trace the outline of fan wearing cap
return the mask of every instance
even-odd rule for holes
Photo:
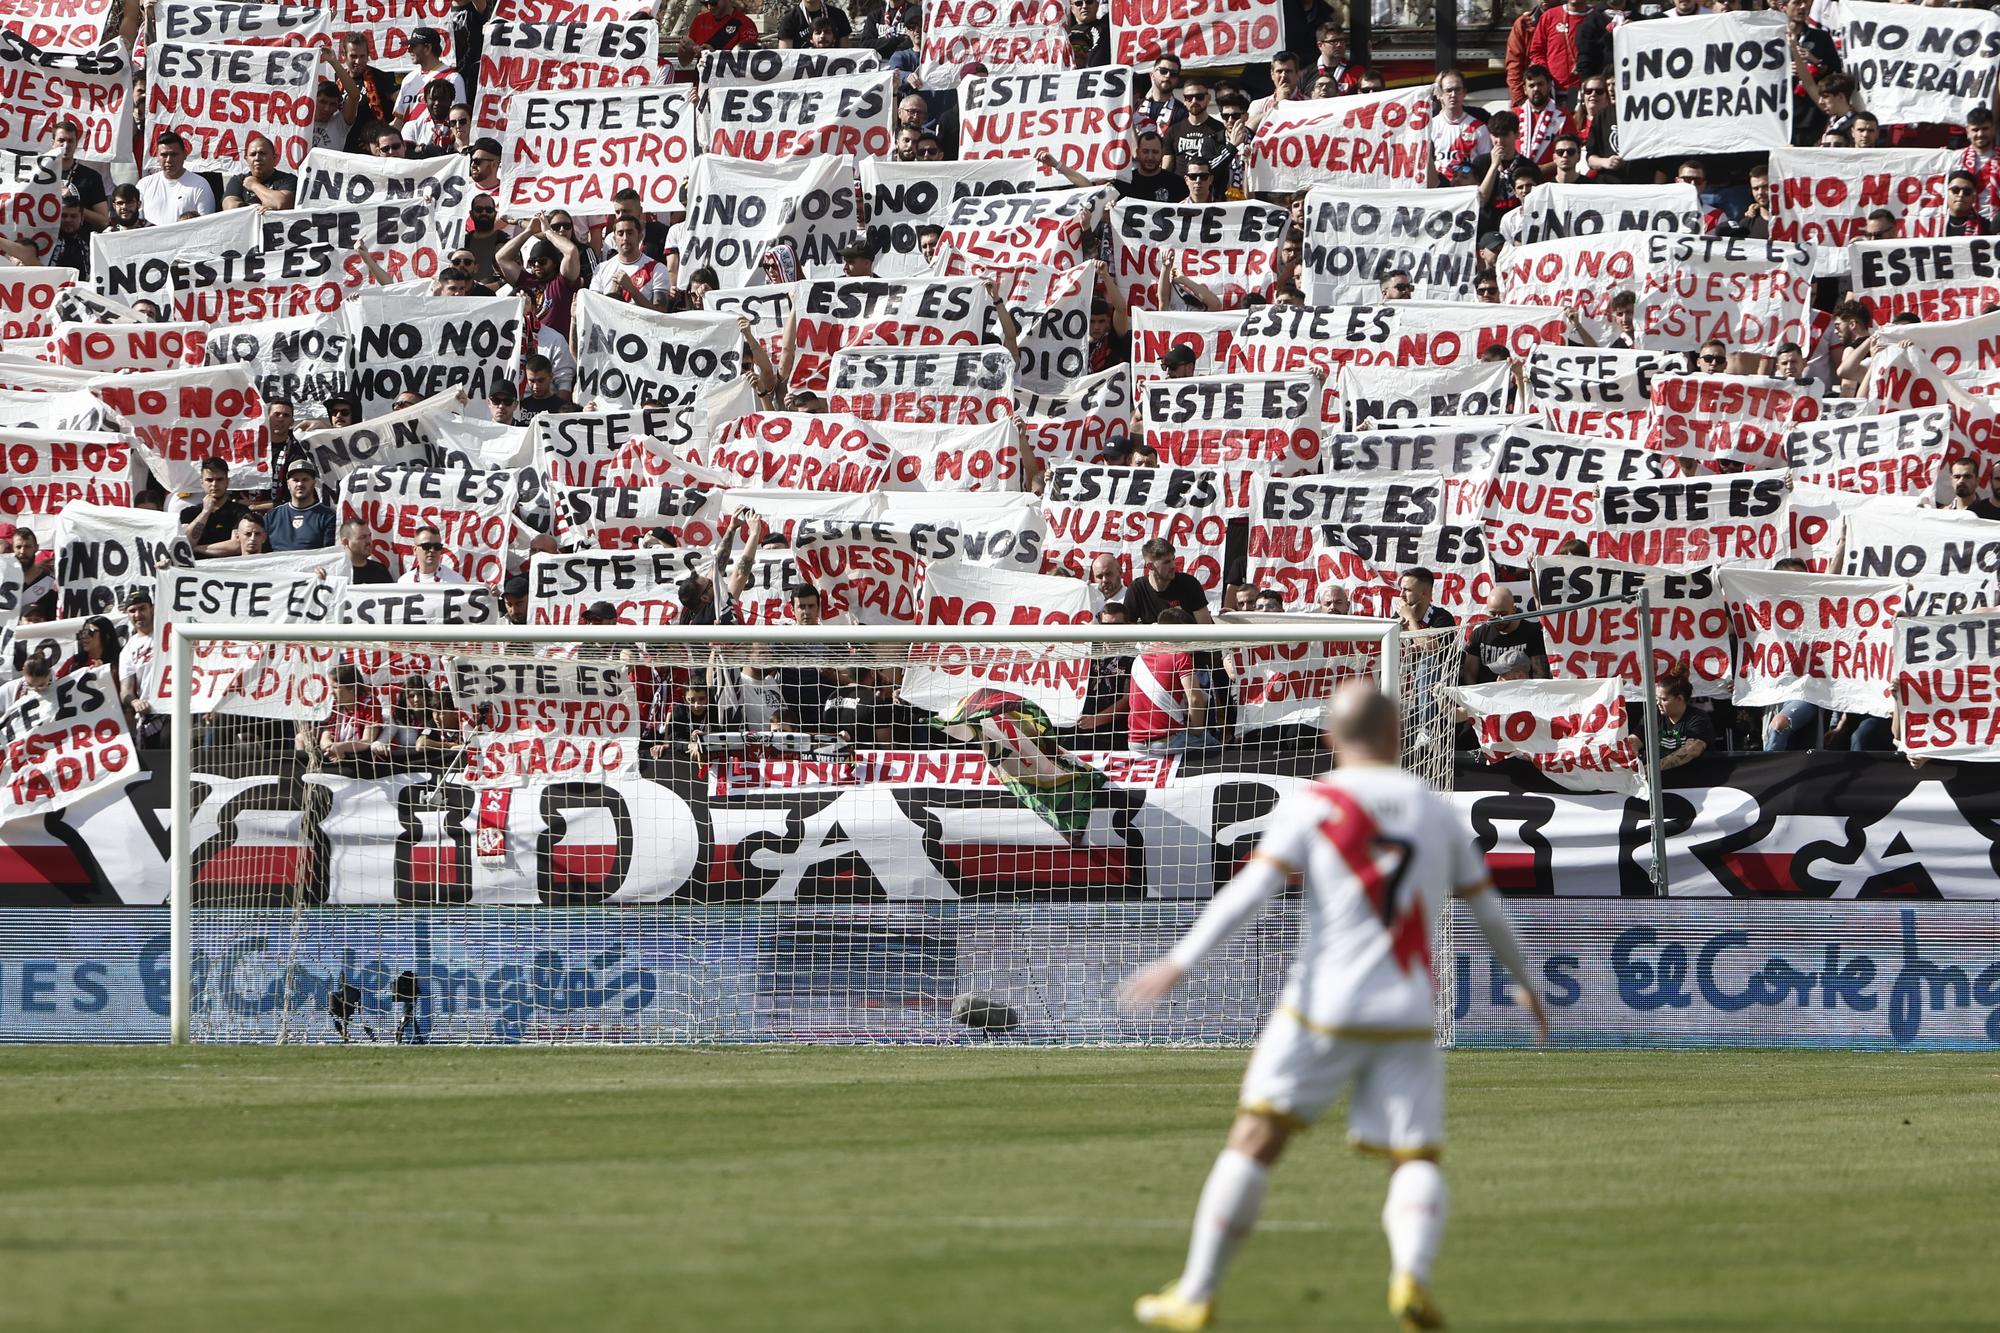
[[[742,11],[735,0],[699,0],[700,11],[692,21],[687,36],[680,41],[678,50],[682,63],[692,63],[702,50],[721,51],[757,45],[761,35],[753,18]]]
[[[572,238],[549,227],[546,216],[538,215],[496,252],[495,265],[502,277],[522,295],[527,328],[538,335],[543,326],[551,327],[568,339],[570,335],[574,293],[582,282],[582,252]]]
[[[151,700],[157,685],[156,673],[160,658],[159,644],[155,632],[154,605],[151,593],[143,587],[134,587],[124,598],[124,609],[130,632],[118,652],[115,681],[134,736],[143,748],[160,745],[165,729],[165,720],[153,711]]]
[[[272,508],[264,518],[271,549],[276,553],[326,548],[335,544],[338,524],[334,511],[318,492],[319,472],[311,457],[299,453],[290,460],[285,471],[288,500]]]
[[[427,86],[438,78],[447,78],[454,92],[454,105],[469,101],[464,82],[458,74],[446,67],[442,59],[443,35],[435,27],[423,26],[412,30],[409,37],[409,54],[416,67],[405,76],[398,92],[394,108],[396,125],[399,129],[421,107]]]
[[[1160,363],[1164,377],[1170,379],[1190,378],[1194,375],[1197,362],[1196,352],[1185,344],[1176,344],[1168,349]]]

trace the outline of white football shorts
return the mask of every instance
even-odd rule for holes
[[[1357,1149],[1400,1159],[1437,1156],[1444,1143],[1444,1069],[1442,1055],[1430,1034],[1324,1029],[1309,1023],[1287,1006],[1281,1006],[1271,1017],[1259,1039],[1245,1073],[1240,1104],[1242,1111],[1264,1114],[1301,1128],[1312,1124],[1352,1085],[1353,1094],[1348,1116],[1350,1141]]]

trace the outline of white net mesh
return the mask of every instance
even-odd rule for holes
[[[882,643],[832,645],[661,644],[582,649],[539,642],[207,643],[198,660],[240,674],[200,693],[213,707],[174,742],[189,745],[192,1037],[211,1042],[425,1041],[1242,1042],[1271,1004],[1297,934],[1293,912],[1275,912],[1236,940],[1160,1013],[1134,1020],[1112,1004],[1118,981],[1171,943],[1256,844],[1282,794],[1324,767],[1316,718],[1333,683],[1380,671],[1380,645],[1342,638],[1251,644],[1235,636],[1178,645]],[[1401,637],[1406,764],[1442,789],[1451,781],[1452,720],[1435,691],[1459,669],[1452,631]],[[310,703],[308,718],[248,716],[256,680],[292,673],[275,697]],[[1450,987],[1449,922],[1438,924],[1439,984]]]

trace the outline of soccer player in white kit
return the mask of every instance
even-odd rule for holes
[[[1121,992],[1126,1007],[1140,1011],[1160,1001],[1208,954],[1249,921],[1295,877],[1304,874],[1306,919],[1296,958],[1245,1074],[1238,1116],[1199,1198],[1186,1266],[1176,1282],[1134,1304],[1141,1324],[1177,1330],[1205,1329],[1213,1318],[1215,1293],[1230,1257],[1252,1231],[1274,1165],[1293,1131],[1307,1127],[1350,1086],[1349,1137],[1357,1149],[1385,1157],[1392,1170],[1382,1219],[1391,1250],[1390,1311],[1406,1330],[1444,1326],[1427,1286],[1446,1220],[1447,1191],[1438,1163],[1444,1130],[1443,1061],[1434,1041],[1434,990],[1428,928],[1454,895],[1465,899],[1485,938],[1519,984],[1516,995],[1546,1042],[1547,1020],[1524,958],[1468,829],[1455,809],[1399,764],[1399,709],[1371,684],[1356,681],[1337,691],[1327,713],[1327,741],[1338,767],[1280,801],[1257,852],[1170,953],[1135,973]]]

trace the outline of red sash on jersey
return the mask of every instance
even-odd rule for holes
[[[1332,807],[1332,813],[1319,825],[1319,830],[1357,879],[1391,941],[1392,957],[1407,975],[1416,961],[1421,961],[1427,978],[1434,978],[1421,893],[1399,894],[1403,873],[1413,849],[1383,837],[1378,822],[1351,794],[1329,782],[1315,781],[1313,790]],[[1389,875],[1376,860],[1378,849],[1400,854]]]
[[[629,303],[635,299],[630,293],[634,289],[643,294],[652,274],[660,264],[649,256],[635,273],[630,275],[631,289],[621,285],[615,291],[616,298]]]

